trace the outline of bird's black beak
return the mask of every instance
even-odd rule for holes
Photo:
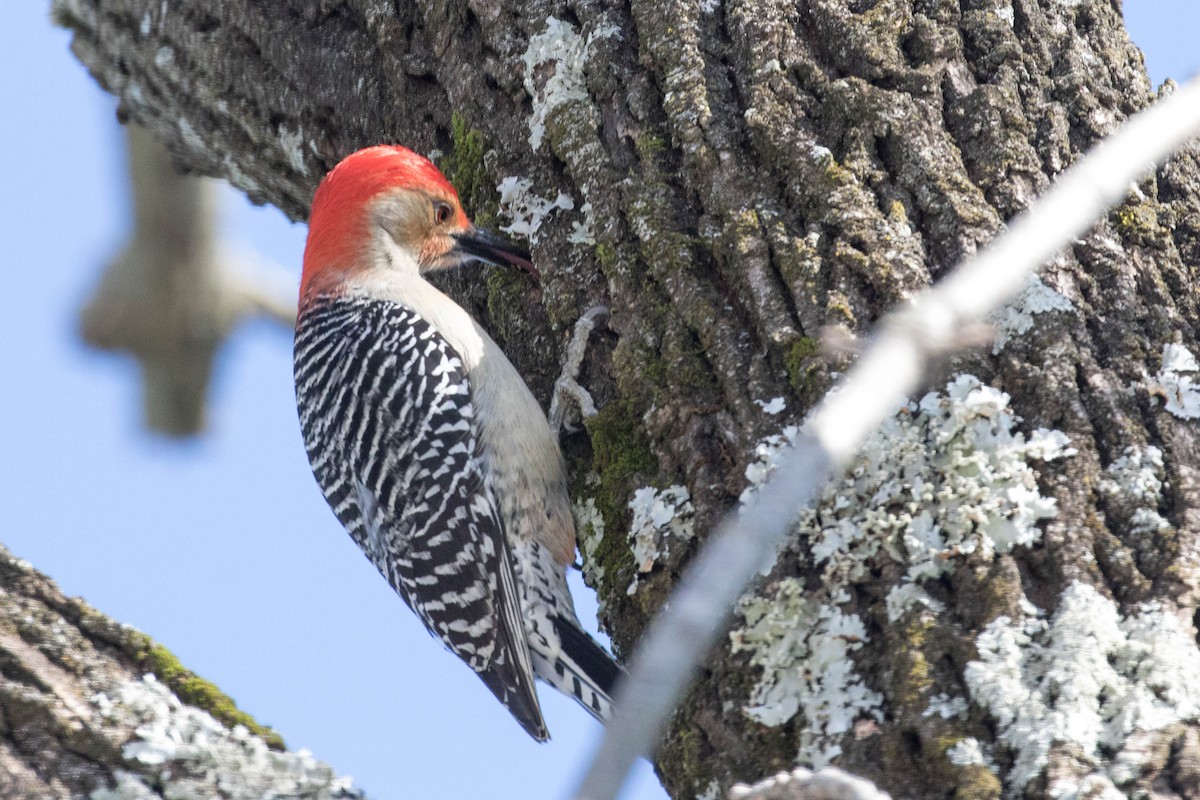
[[[530,259],[530,252],[484,229],[472,227],[465,232],[453,235],[457,243],[455,248],[464,259],[474,259],[500,266],[512,266],[529,273],[536,279],[540,279],[540,273]]]

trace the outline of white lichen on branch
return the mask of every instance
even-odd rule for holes
[[[1039,540],[1038,522],[1056,515],[1055,499],[1041,495],[1031,461],[1046,461],[1074,454],[1062,432],[1039,429],[1027,436],[1014,428],[1019,420],[1008,407],[1010,397],[967,374],[948,382],[944,394],[929,392],[918,402],[904,403],[866,442],[841,479],[831,482],[815,507],[802,511],[788,551],[797,554],[801,573],[819,569],[820,577],[816,590],[791,577],[769,584],[764,594],[743,598],[738,611],[746,622],[731,635],[735,652],[745,651],[763,673],[743,711],[764,725],[780,725],[803,712],[798,762],[820,766],[841,752],[839,741],[861,718],[883,722],[882,699],[855,674],[852,654],[866,641],[865,627],[857,615],[841,608],[849,602],[853,584],[876,579],[881,558],[904,566],[903,577],[887,594],[889,620],[896,621],[915,607],[937,612],[943,605],[927,593],[924,583],[952,571],[962,558],[988,559]],[[742,501],[750,499],[770,476],[782,451],[799,434],[795,425],[761,441],[747,470],[748,487]],[[957,715],[963,701],[943,703]]]
[[[924,717],[937,716],[943,719],[966,718],[968,709],[968,702],[962,697],[951,697],[943,692],[931,697],[923,715]]]
[[[758,491],[767,481],[773,473],[786,448],[794,443],[800,429],[795,425],[787,425],[781,429],[780,433],[767,436],[756,444],[753,459],[746,468],[745,475],[748,484],[738,499],[743,506],[751,502]]]
[[[1068,299],[1044,283],[1038,275],[1030,274],[1025,287],[1019,295],[988,317],[994,329],[994,335],[992,352],[997,355],[1011,339],[1027,332],[1033,327],[1034,315],[1052,312],[1074,312],[1074,307]]]
[[[729,800],[890,800],[890,796],[877,788],[869,781],[835,768],[827,768],[814,772],[800,767],[789,772],[782,772],[751,785],[739,784],[732,787],[729,794]]]
[[[985,752],[980,742],[972,736],[960,740],[946,751],[947,757],[951,764],[961,767],[974,766],[984,766],[994,774],[999,774],[999,769],[989,754]]]
[[[585,38],[570,24],[552,16],[547,18],[545,30],[531,38],[522,58],[524,69],[524,85],[532,100],[533,113],[529,120],[530,135],[528,140],[532,150],[537,151],[541,147],[549,117],[562,107],[576,101],[589,101],[589,96],[583,79],[591,45],[596,39],[618,34],[618,28],[607,26],[596,29]]]
[[[498,186],[500,213],[513,221],[506,226],[501,226],[501,230],[511,235],[524,237],[534,244],[538,241],[538,232],[551,213],[558,209],[569,210],[574,209],[574,201],[564,193],[560,193],[552,200],[540,196],[532,191],[532,180],[510,176],[503,179]]]
[[[1154,731],[1177,722],[1200,718],[1200,648],[1179,618],[1157,602],[1141,603],[1124,616],[1112,601],[1087,584],[1076,582],[1063,591],[1057,610],[1049,621],[1027,601],[1023,619],[997,618],[975,639],[980,659],[969,664],[964,674],[974,702],[987,710],[995,722],[1000,743],[1012,750],[1014,761],[1005,778],[1009,793],[1016,796],[1049,765],[1051,748],[1063,745],[1075,754],[1082,773],[1072,776],[1057,768],[1051,796],[1079,796],[1084,787],[1116,794],[1116,788],[1137,779],[1145,755],[1136,732]]]
[[[946,385],[946,394],[927,393],[918,403],[907,403],[872,435],[842,480],[829,486],[816,510],[808,512],[802,522],[815,563],[823,566],[824,581],[853,582],[864,577],[869,560],[882,553],[907,566],[904,580],[888,593],[889,618],[894,621],[917,602],[928,604],[920,583],[953,570],[956,559],[974,553],[988,559],[1036,541],[1041,536],[1037,523],[1056,514],[1055,499],[1040,495],[1030,460],[1046,461],[1073,454],[1063,433],[1038,429],[1027,438],[1013,428],[1018,420],[1008,408],[1009,396],[962,374]]]
[[[1132,446],[1126,448],[1123,455],[1112,462],[1105,470],[1105,476],[1098,486],[1100,491],[1127,520],[1131,534],[1138,535],[1158,532],[1171,528],[1170,523],[1157,511],[1163,501],[1164,467],[1162,450],[1152,445],[1143,448]]]
[[[743,711],[759,723],[769,726],[783,725],[803,710],[804,723],[799,732],[800,744],[797,761],[820,768],[843,752],[839,741],[863,717],[883,723],[882,695],[868,687],[857,673],[851,654],[868,641],[865,627],[857,614],[844,612],[836,605],[850,600],[847,595],[837,594],[826,604],[807,594],[801,581],[790,578],[777,582],[770,595],[744,598],[737,609],[745,624],[731,632],[732,653],[749,652],[751,665],[763,672]]]
[[[765,401],[758,399],[754,401],[764,413],[770,416],[774,416],[779,414],[786,410],[786,400],[782,397],[774,397],[769,401]]]
[[[123,746],[123,754],[131,768],[115,772],[115,786],[93,790],[89,800],[146,800],[160,797],[183,798],[220,797],[229,800],[259,800],[265,797],[300,800],[325,800],[361,798],[361,794],[351,789],[350,779],[337,777],[329,766],[317,760],[307,751],[279,752],[269,749],[265,741],[239,725],[228,729],[206,712],[183,703],[151,674],[141,680],[125,682],[111,691],[91,698],[99,717],[119,724],[135,726],[136,737]]]
[[[572,221],[572,232],[566,237],[569,243],[580,245],[592,246],[596,245],[595,232],[595,222],[592,203],[584,202],[580,209],[583,216],[583,221]]]
[[[919,583],[952,570],[955,558],[977,552],[986,558],[1035,542],[1041,534],[1037,523],[1056,514],[1056,501],[1040,494],[1030,461],[1047,461],[1074,454],[1062,432],[1039,429],[1027,436],[1014,429],[1018,419],[1008,407],[1009,395],[962,374],[947,384],[945,394],[928,393],[918,402],[906,403],[869,438],[842,478],[829,484],[816,508],[802,511],[797,532],[807,539],[813,561],[822,566],[825,585],[844,585],[862,578],[871,559],[882,553],[907,566],[905,580],[890,591],[888,616],[894,621],[917,602],[930,604]],[[741,499],[746,503],[771,474],[782,451],[796,437],[798,429],[791,425],[758,444],[755,459],[747,469],[748,487]]]
[[[1195,357],[1187,347],[1174,343],[1163,346],[1161,369],[1149,384],[1151,394],[1163,398],[1167,412],[1186,420],[1200,418],[1200,386],[1196,382],[1194,375],[1200,368]]]
[[[636,490],[628,505],[632,515],[630,537],[634,560],[637,570],[627,590],[630,596],[636,592],[640,574],[648,573],[664,558],[669,556],[673,544],[684,545],[694,537],[693,517],[694,511],[687,488],[679,485],[673,485],[662,490],[646,487]]]
[[[576,526],[579,549],[582,556],[582,569],[585,582],[592,587],[599,586],[605,574],[604,568],[597,556],[599,547],[603,540],[605,531],[603,517],[596,505],[594,498],[589,497],[582,499],[576,499],[572,505],[572,513]],[[594,473],[588,477],[595,483]],[[603,597],[599,601],[603,612]]]

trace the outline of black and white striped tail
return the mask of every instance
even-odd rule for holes
[[[607,722],[612,716],[612,695],[615,685],[625,672],[608,653],[572,620],[555,617],[551,622],[559,640],[560,650],[557,654],[542,653],[535,647],[531,648],[531,657],[536,675],[563,693],[575,699],[580,705],[601,722]]]

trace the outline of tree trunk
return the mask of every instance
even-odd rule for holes
[[[75,31],[74,50],[131,118],[161,137],[184,169],[221,178],[301,219],[322,173],[353,149],[393,141],[436,156],[477,220],[524,223],[543,276],[540,288],[499,274],[461,273],[449,288],[480,315],[546,403],[575,319],[596,303],[612,309],[606,331],[593,334],[580,378],[601,411],[563,439],[582,521],[581,548],[618,650],[627,654],[712,523],[767,471],[777,436],[824,395],[846,358],[821,355],[816,338],[831,324],[858,333],[976,249],[1092,145],[1154,99],[1140,58],[1123,29],[1119,2],[1028,0],[635,0],[622,4],[341,0],[54,0],[58,20]],[[1193,619],[1200,597],[1199,397],[1190,387],[1200,245],[1200,151],[1193,145],[1134,188],[1127,202],[1057,260],[997,322],[999,345],[949,362],[924,403],[900,410],[848,479],[835,486],[735,617],[735,632],[710,661],[674,720],[657,765],[673,797],[691,797],[809,762],[834,764],[870,778],[897,797],[1094,796],[1113,787],[1165,797],[1200,797],[1200,659]]]

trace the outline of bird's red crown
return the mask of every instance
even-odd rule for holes
[[[360,243],[367,240],[368,216],[365,212],[370,202],[386,191],[398,189],[420,190],[446,199],[461,217],[462,225],[469,224],[461,209],[456,191],[439,169],[428,159],[402,146],[382,145],[359,150],[346,157],[325,176],[314,195],[309,221],[309,232],[305,250],[300,292],[302,303],[316,277],[328,269],[345,269],[354,263]]]

